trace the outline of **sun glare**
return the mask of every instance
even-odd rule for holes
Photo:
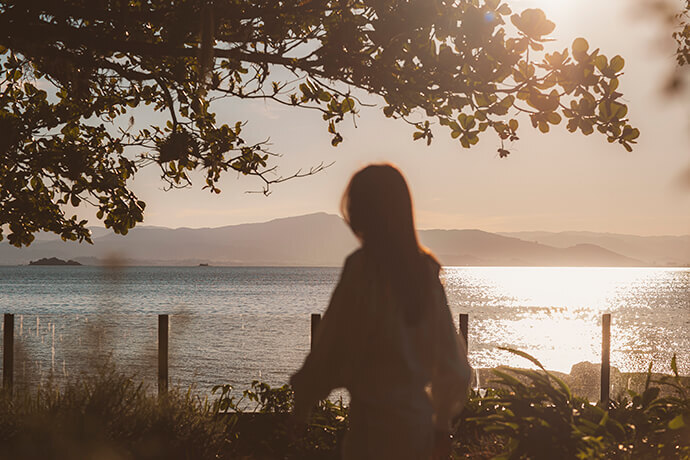
[[[557,16],[561,16],[576,5],[576,2],[569,0],[507,0],[507,2],[513,11],[518,13],[526,9],[533,8],[537,8],[543,10],[548,18],[552,20]]]
[[[490,367],[497,361],[514,366],[526,366],[524,359],[505,353],[498,357],[497,347],[509,347],[525,351],[537,357],[549,369],[568,372],[573,364],[585,361],[599,362],[601,346],[601,314],[612,313],[614,317],[612,328],[613,340],[612,359],[617,367],[626,371],[641,371],[653,357],[664,353],[657,344],[662,343],[659,326],[653,327],[651,323],[655,308],[670,301],[656,291],[658,286],[674,287],[678,283],[675,272],[661,269],[627,268],[527,267],[475,267],[471,269],[449,266],[445,271],[445,284],[453,314],[469,313],[471,325],[470,348],[474,366]],[[681,339],[671,346],[677,351],[685,346]],[[641,340],[641,336],[656,339],[651,341]]]

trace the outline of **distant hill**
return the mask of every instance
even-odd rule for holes
[[[648,265],[675,265],[688,266],[690,262],[690,235],[674,236],[642,236],[622,234],[586,232],[522,232],[500,233],[502,235],[540,243],[555,247],[564,248],[579,244],[592,244],[641,261]]]
[[[424,230],[419,232],[421,243],[433,251],[444,265],[497,265],[520,266],[640,266],[641,262],[593,245],[578,245],[567,248],[556,248],[546,245],[477,230]]]
[[[297,266],[340,266],[347,254],[357,247],[357,241],[340,217],[324,213],[272,220],[268,222],[199,229],[183,228],[175,229],[143,226],[134,228],[124,237],[102,229],[94,230],[93,245],[64,242],[45,233],[27,248],[13,248],[5,242],[0,243],[0,265],[26,264],[30,260],[47,257],[70,258],[88,265],[96,265],[115,260],[119,263],[130,265],[198,265],[206,262],[212,265]],[[423,230],[419,232],[421,242],[432,250],[444,265],[609,266],[633,266],[648,265],[646,259],[636,257],[629,252],[619,251],[586,240],[574,240],[570,245],[552,244],[533,238],[491,233],[478,230]]]
[[[0,265],[15,264],[40,257],[68,257],[86,264],[96,264],[115,259],[120,263],[131,265],[197,265],[201,263],[210,263],[214,265],[257,265],[335,266],[342,264],[344,258],[357,244],[354,237],[339,217],[322,213],[274,220],[269,222],[200,229],[181,228],[175,229],[142,226],[134,228],[125,236],[117,235],[110,232],[93,237],[93,245],[42,239],[25,248],[14,248],[5,243],[0,243]]]

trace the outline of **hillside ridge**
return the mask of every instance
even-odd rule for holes
[[[347,255],[359,245],[342,218],[336,215],[320,212],[300,216],[277,218],[262,222],[203,228],[142,226],[132,229],[127,236],[117,235],[103,228],[94,228],[93,245],[64,242],[44,235],[27,248],[15,248],[4,242],[0,243],[0,265],[24,264],[31,260],[48,257],[68,258],[92,265],[114,260],[127,265],[196,265],[209,262],[214,265],[340,266]],[[589,232],[581,240],[574,237],[575,232],[548,233],[540,232],[491,233],[478,229],[428,229],[419,231],[420,242],[434,252],[444,265],[527,266],[641,266],[666,264],[683,265],[690,261],[688,248],[683,249],[685,237],[643,237]],[[658,248],[653,245],[660,241],[665,243]]]

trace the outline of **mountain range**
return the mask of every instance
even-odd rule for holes
[[[340,266],[347,254],[357,247],[357,241],[341,218],[333,214],[318,213],[301,216],[278,219],[267,222],[198,229],[143,226],[132,229],[126,236],[116,235],[104,228],[92,228],[93,245],[62,241],[54,235],[42,234],[27,248],[14,248],[5,241],[0,244],[0,265],[26,264],[31,260],[47,257],[73,259],[89,266],[116,262],[128,265],[197,265],[204,262],[213,265],[289,266]],[[690,235],[649,237],[603,233],[577,232],[548,233],[544,232],[492,233],[474,229],[460,230],[419,230],[420,242],[433,251],[444,265],[503,266],[686,266],[690,263]]]

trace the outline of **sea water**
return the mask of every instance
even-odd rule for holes
[[[18,385],[31,385],[51,377],[61,381],[109,362],[155,387],[157,363],[157,314],[170,314],[170,381],[183,387],[192,385],[205,394],[213,385],[229,383],[239,389],[247,388],[253,379],[280,386],[300,366],[310,346],[310,314],[323,312],[340,274],[339,268],[263,267],[165,267],[16,266],[0,268],[0,313],[15,313],[15,379]],[[498,348],[515,348],[530,353],[550,369],[567,372],[575,362],[601,362],[601,314],[612,313],[611,364],[624,372],[644,372],[652,361],[656,372],[670,372],[671,355],[677,354],[680,373],[690,376],[690,268],[444,267],[443,276],[450,307],[457,325],[459,313],[469,313],[469,360],[474,367],[516,366],[529,368],[529,362]]]

